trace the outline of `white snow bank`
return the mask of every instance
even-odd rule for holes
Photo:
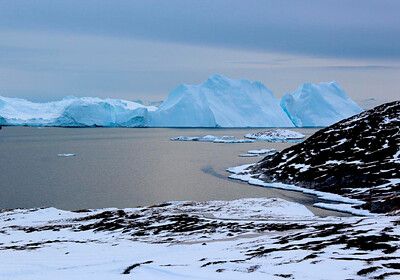
[[[303,83],[296,91],[291,94],[288,93],[284,94],[281,100],[281,106],[296,127],[303,127],[328,126],[341,120],[364,111],[353,101],[350,98],[341,86],[336,82],[325,83],[324,82],[317,85],[310,83]]]
[[[292,219],[301,216],[303,217],[308,216],[313,216],[315,215],[302,204],[290,202],[279,198],[247,198],[226,202],[228,201],[212,201],[208,203],[217,209],[221,208],[221,210],[215,211],[214,216],[217,217],[227,219],[249,219],[282,218],[288,218]]]
[[[312,189],[305,188],[294,185],[287,184],[275,182],[268,183],[261,180],[262,179],[254,178],[258,175],[249,173],[248,168],[255,164],[247,164],[244,165],[228,168],[227,171],[233,173],[229,178],[243,181],[247,182],[252,185],[281,189],[293,191],[297,191],[317,196],[319,199],[328,201],[337,202],[342,202],[339,204],[334,204],[331,209],[339,211],[351,213],[355,215],[375,215],[367,211],[360,211],[352,206],[359,206],[365,203],[365,202],[355,199],[349,198],[336,194],[319,191]],[[327,204],[319,204],[315,206],[327,208]]]

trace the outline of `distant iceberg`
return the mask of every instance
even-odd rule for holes
[[[274,97],[272,92],[259,82],[251,82],[248,80],[235,80],[227,78],[221,75],[212,75],[207,81],[199,85],[188,85],[184,84],[179,86],[170,93],[164,103],[160,106],[158,110],[149,115],[149,119],[150,126],[161,127],[293,127],[293,124],[279,105],[279,101]]]
[[[321,83],[317,86],[310,83],[304,84],[292,94],[285,94],[281,100],[276,99],[271,91],[259,82],[251,82],[245,79],[239,80],[230,79],[220,75],[211,75],[207,81],[199,85],[190,85],[182,84],[172,91],[160,107],[142,105],[143,101],[134,102],[117,99],[104,99],[89,97],[66,97],[59,101],[43,103],[34,103],[23,99],[15,98],[0,97],[0,125],[56,126],[65,127],[92,127],[96,126],[113,127],[295,127],[315,127],[326,126],[363,111],[360,107],[350,99],[343,89],[336,82],[326,83]]]
[[[296,91],[291,94],[287,93],[281,98],[281,106],[296,127],[323,127],[331,125],[343,119],[350,117],[363,111],[354,101],[352,101],[342,87],[336,82],[331,82],[329,83],[323,82],[316,85],[309,83],[303,83]]]
[[[100,126],[113,127],[117,126],[130,127],[147,126],[148,113],[157,109],[155,106],[144,106],[138,103],[124,100],[114,99],[103,99],[88,97],[79,98],[75,97],[66,97],[59,101],[43,103],[34,103],[24,99],[14,98],[9,98],[0,96],[0,125],[17,125],[40,126],[84,127]]]

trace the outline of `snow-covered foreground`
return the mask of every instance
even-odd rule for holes
[[[154,206],[121,210],[115,209],[88,210],[76,212],[63,211],[53,208],[3,210],[0,214],[0,279],[193,279],[362,279],[374,277],[378,279],[397,279],[399,273],[400,243],[399,216],[393,216],[336,218],[332,217],[322,218],[314,216],[304,206],[278,199],[242,199],[229,202],[222,201],[200,202],[172,202]]]

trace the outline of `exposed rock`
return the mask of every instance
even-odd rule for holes
[[[366,201],[363,207],[373,212],[380,213],[394,211],[400,209],[400,101],[395,101],[358,114],[319,131],[300,144],[288,148],[280,152],[267,156],[253,167],[252,173],[259,178],[269,182],[280,182],[299,185],[317,190],[339,194],[348,197]]]

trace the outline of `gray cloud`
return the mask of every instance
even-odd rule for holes
[[[379,58],[400,59],[400,18],[398,14],[400,7],[400,1],[382,0],[378,1],[364,0],[291,1],[287,0],[271,1],[206,0],[202,1],[154,0],[139,1],[117,0],[110,1],[106,0],[61,0],[57,1],[49,0],[24,1],[18,0],[1,0],[0,5],[0,25],[2,29],[42,30],[54,32],[65,32],[141,38],[154,40],[265,51],[300,54],[323,57]]]

